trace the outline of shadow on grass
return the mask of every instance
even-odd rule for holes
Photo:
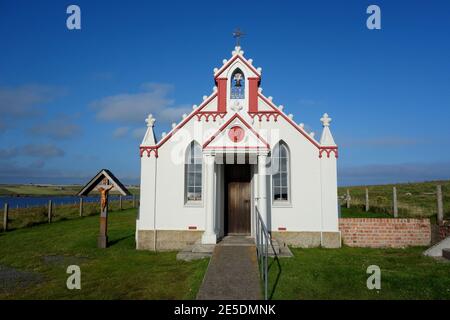
[[[282,271],[281,264],[280,264],[278,256],[275,256],[271,263],[269,264],[268,269],[268,274],[269,274],[272,267],[276,266],[278,269],[276,277],[270,292],[269,291],[268,299],[271,300],[273,299],[273,296],[279,281]]]
[[[120,242],[124,241],[133,237],[134,237],[134,235],[136,234],[132,233],[128,235],[114,240],[108,242],[108,246],[110,247],[115,245],[119,243]]]

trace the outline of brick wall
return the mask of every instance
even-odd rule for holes
[[[398,219],[364,218],[339,218],[339,225],[343,244],[352,247],[396,247],[419,246],[426,246],[431,244],[431,227],[429,219]]]

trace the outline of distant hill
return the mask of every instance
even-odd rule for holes
[[[11,184],[4,184],[0,186],[0,196],[68,196],[72,196],[78,193],[82,187],[81,185],[66,185],[34,184],[17,185]],[[130,192],[134,194],[139,194],[139,187],[135,186],[127,186]]]

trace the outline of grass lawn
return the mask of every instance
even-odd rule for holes
[[[279,260],[281,269],[277,263],[272,260],[269,279],[270,283],[269,296],[272,291],[272,299],[450,299],[450,263],[436,260],[422,255],[424,248],[392,249],[376,249],[344,247],[340,249],[291,249],[295,256],[291,258],[283,258]],[[367,279],[370,275],[365,273],[369,265],[378,265],[381,270],[381,290],[368,290],[366,284]]]
[[[111,246],[107,249],[97,249],[96,244],[99,225],[98,216],[89,217],[57,222],[50,225],[44,224],[0,234],[0,299],[191,299],[195,297],[208,264],[207,259],[190,262],[176,261],[176,252],[153,253],[135,250],[135,242],[134,238],[136,209],[129,209],[124,211],[111,213],[109,221],[109,238]],[[68,274],[66,274],[67,266],[72,264],[79,265],[81,269],[81,290],[69,290],[65,287]],[[11,285],[11,278],[16,276],[15,285]],[[4,270],[13,270],[13,276]]]
[[[370,212],[375,213],[384,213],[393,215],[392,203],[393,191],[393,186],[396,186],[397,190],[398,209],[399,217],[430,217],[435,216],[437,212],[436,185],[441,185],[442,189],[444,215],[450,219],[450,180],[434,181],[414,183],[409,183],[382,185],[375,185],[367,186],[369,193]],[[351,206],[357,208],[361,211],[364,211],[365,203],[365,186],[353,186],[349,187],[339,187],[337,191],[343,205],[345,201],[346,190],[349,190],[351,198]]]
[[[343,206],[341,206],[341,217],[344,218],[393,218],[393,216],[387,213],[383,212],[366,212],[363,209],[356,207],[347,208]]]

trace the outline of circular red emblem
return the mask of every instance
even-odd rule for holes
[[[234,126],[229,130],[228,135],[231,141],[235,142],[236,143],[242,141],[245,135],[245,131],[240,127],[238,126]]]

